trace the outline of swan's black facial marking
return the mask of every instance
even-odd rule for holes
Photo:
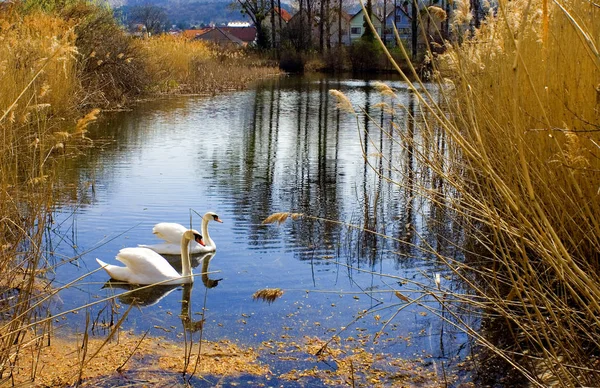
[[[205,246],[205,243],[204,243],[201,235],[196,233],[194,233],[194,240],[199,244],[203,246]]]
[[[215,214],[213,216],[213,220],[217,222],[222,223],[223,221],[219,219],[219,216]]]

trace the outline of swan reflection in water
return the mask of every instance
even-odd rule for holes
[[[102,288],[120,289],[128,291],[118,295],[117,299],[124,304],[148,307],[156,304],[176,289],[182,285],[170,285],[139,286],[112,279],[105,283]],[[191,260],[192,267],[196,267],[202,262],[201,277],[203,285],[208,289],[216,287],[223,278],[215,279],[209,277],[209,266],[211,259],[215,256],[215,252],[210,252]],[[184,310],[184,304],[189,304],[193,284],[183,284],[182,311]],[[168,259],[169,262],[174,264],[178,261]],[[174,265],[175,269],[180,271],[181,269]],[[176,257],[179,262],[181,257]]]

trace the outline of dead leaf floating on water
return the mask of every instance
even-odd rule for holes
[[[277,222],[281,224],[286,221],[288,217],[294,219],[292,220],[296,220],[304,215],[301,213],[279,212],[280,213],[275,213],[269,216],[264,220],[263,220],[262,224],[271,224]]]
[[[398,291],[395,292],[396,297],[397,297],[402,300],[406,302],[409,302],[409,299]]]
[[[284,292],[281,289],[277,288],[271,289],[273,288],[268,288],[256,291],[253,295],[253,299],[255,300],[259,299],[265,301],[270,304],[283,295]]]

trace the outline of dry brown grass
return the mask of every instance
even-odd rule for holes
[[[53,362],[49,354],[44,361],[43,339],[50,327],[49,321],[43,319],[46,315],[44,300],[55,293],[44,279],[49,264],[45,261],[42,243],[55,196],[56,166],[66,157],[92,144],[86,133],[86,127],[99,116],[98,106],[112,108],[124,105],[146,92],[146,85],[153,81],[160,92],[214,92],[246,86],[252,80],[274,72],[263,68],[241,71],[252,66],[245,63],[239,66],[238,53],[219,54],[198,42],[184,42],[168,37],[161,37],[140,43],[127,36],[113,18],[110,10],[89,3],[72,1],[56,3],[46,2],[42,4],[10,2],[0,6],[0,177],[0,313],[3,319],[0,329],[0,384],[10,381],[19,373],[24,380],[35,380],[37,368],[27,371],[28,378],[15,368],[15,362],[27,352],[32,366]],[[26,339],[34,327],[39,335],[33,340]]]
[[[473,332],[479,342],[518,367],[529,381],[538,385],[553,383],[564,386],[594,385],[600,377],[600,302],[600,111],[598,86],[600,82],[600,23],[600,8],[592,2],[518,0],[499,3],[497,10],[489,13],[481,28],[471,36],[467,25],[471,17],[468,2],[460,2],[451,17],[454,30],[461,43],[447,44],[448,52],[437,60],[434,75],[438,77],[441,97],[432,97],[424,88],[417,92],[424,122],[419,129],[422,137],[415,142],[400,131],[389,134],[402,139],[428,169],[453,189],[455,197],[449,204],[466,222],[470,245],[465,247],[467,258],[482,254],[489,259],[484,266],[466,261],[477,274],[477,281],[465,276],[451,259],[438,255],[458,277],[468,283],[474,295],[473,303],[485,309],[491,318],[505,322],[513,337],[509,347],[499,347]],[[430,141],[440,129],[451,142],[442,150]],[[436,192],[420,186],[422,194],[440,204]],[[405,75],[406,82],[416,88]]]
[[[0,104],[3,108],[1,125],[26,126],[27,123],[46,119],[51,116],[63,114],[73,106],[73,95],[77,91],[76,72],[76,51],[73,24],[56,16],[36,12],[24,15],[15,10],[16,6],[7,5],[2,13],[3,17],[0,26],[0,34],[3,38],[0,42],[0,82],[2,89],[0,96]]]
[[[88,339],[87,343],[88,353],[99,351],[92,361],[87,364],[81,377],[80,386],[115,385],[136,382],[164,386],[181,383],[181,378],[184,367],[184,346],[160,337],[141,337],[122,331],[106,345],[103,338]],[[37,342],[33,341],[22,348],[22,354],[13,367],[13,383],[18,384],[26,384],[31,382],[31,377],[35,376],[36,385],[57,387],[70,386],[77,384],[82,354],[82,338],[51,338],[39,338]],[[258,361],[258,354],[252,350],[244,349],[228,341],[203,343],[201,356],[196,375],[238,376],[242,374],[263,375],[269,373],[269,369]]]
[[[163,35],[144,40],[145,55],[152,80],[152,90],[161,93],[190,93],[213,94],[224,91],[241,89],[258,80],[280,74],[278,68],[265,65],[242,49],[226,49],[198,40],[190,40],[183,37],[167,35]]]
[[[256,300],[261,300],[266,302],[270,304],[282,296],[283,296],[284,292],[284,291],[278,288],[273,289],[269,288],[265,288],[257,291],[253,294],[253,299]]]

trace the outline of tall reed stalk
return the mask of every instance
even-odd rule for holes
[[[448,147],[430,152],[416,152],[417,158],[456,192],[456,198],[445,203],[464,217],[469,235],[465,263],[477,272],[477,282],[470,281],[474,303],[485,310],[489,319],[502,322],[513,336],[509,343],[495,344],[469,330],[479,341],[517,367],[535,385],[558,384],[562,386],[593,385],[600,380],[600,145],[600,7],[592,2],[531,0],[499,1],[497,8],[491,8],[479,30],[469,26],[472,15],[468,2],[459,2],[451,15],[453,33],[460,41],[446,42],[446,52],[433,61],[433,72],[442,97],[433,98],[418,78],[414,83],[398,68],[418,97],[424,120],[421,142],[428,142],[440,128],[449,140]],[[455,262],[445,260],[458,277],[467,280]],[[422,187],[422,193],[436,201],[436,191]]]
[[[18,3],[3,4],[0,28],[0,83],[1,87],[0,98],[0,225],[0,383],[11,380],[13,371],[25,343],[38,344],[47,332],[48,323],[27,327],[38,320],[46,317],[46,310],[38,302],[49,291],[49,284],[43,279],[46,266],[42,249],[43,235],[53,201],[53,166],[57,156],[63,155],[67,144],[82,138],[87,124],[94,118],[95,112],[77,125],[58,125],[63,117],[71,117],[74,103],[73,97],[79,89],[76,74],[76,50],[73,23],[56,16],[36,11],[24,13]]]

